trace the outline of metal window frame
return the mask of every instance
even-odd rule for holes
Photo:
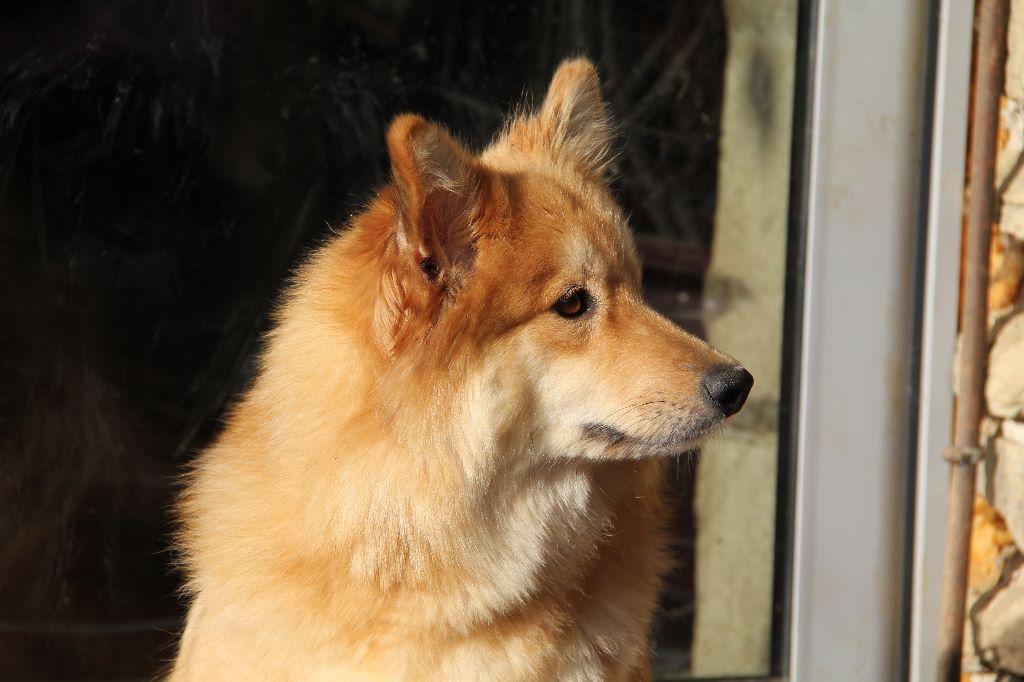
[[[804,187],[792,194],[794,221],[804,216],[803,282],[797,359],[792,370],[797,383],[795,441],[790,469],[794,473],[789,623],[782,674],[791,681],[934,679],[938,597],[944,539],[946,469],[938,453],[948,443],[952,420],[952,362],[956,328],[957,291],[972,4],[955,0],[909,3],[886,0],[820,0],[811,8],[808,53],[809,105],[804,158],[794,158],[794,168]]]
[[[946,535],[946,516],[949,467],[938,455],[951,442],[953,418],[952,371],[955,355],[959,302],[957,293],[959,279],[972,44],[974,3],[951,0],[942,0],[937,10],[930,147],[922,258],[920,349],[921,354],[918,389],[918,409],[912,545],[908,677],[912,682],[934,681],[937,675],[939,606]]]

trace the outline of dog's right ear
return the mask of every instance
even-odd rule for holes
[[[612,137],[611,125],[607,107],[602,97],[597,69],[585,57],[563,61],[554,74],[538,116],[538,124],[555,157],[567,159],[587,174],[602,174],[610,160],[609,149]]]
[[[395,186],[397,191],[396,238],[400,257],[411,261],[428,281],[445,291],[452,291],[458,288],[469,274],[475,257],[476,227],[483,188],[483,173],[472,155],[440,127],[414,115],[402,115],[395,119],[387,133],[387,143]]]

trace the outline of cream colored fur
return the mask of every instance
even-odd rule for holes
[[[254,384],[230,414],[223,434],[196,461],[180,504],[181,542],[193,600],[171,680],[622,680],[648,677],[648,632],[667,561],[662,473],[667,457],[692,447],[722,420],[706,404],[700,382],[708,369],[732,362],[654,313],[640,298],[640,270],[625,217],[610,195],[604,176],[610,128],[592,65],[577,59],[561,65],[539,112],[513,120],[491,146],[475,157],[440,128],[411,115],[398,118],[387,135],[394,179],[367,211],[304,265],[281,306]],[[579,318],[562,318],[551,307],[574,286],[587,288],[592,306]]]

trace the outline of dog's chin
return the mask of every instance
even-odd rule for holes
[[[626,458],[663,457],[679,455],[699,448],[702,444],[722,430],[727,420],[717,417],[704,420],[697,423],[681,423],[652,433],[632,434],[608,424],[592,423],[585,424],[582,428],[583,438],[590,448],[597,446],[607,457]]]

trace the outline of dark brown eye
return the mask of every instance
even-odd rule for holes
[[[590,297],[588,292],[584,289],[575,289],[566,293],[554,304],[553,309],[561,316],[567,318],[574,318],[586,313],[590,306]]]

